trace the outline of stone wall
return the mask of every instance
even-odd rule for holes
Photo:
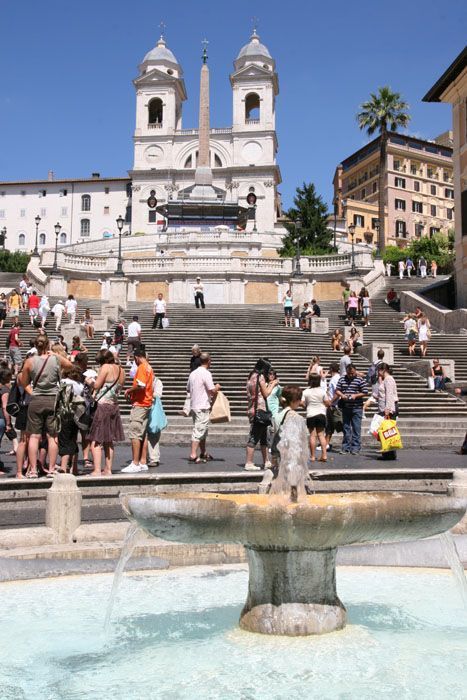
[[[278,304],[278,287],[275,283],[267,282],[248,282],[245,287],[245,304]]]
[[[101,284],[96,280],[89,280],[73,279],[68,281],[67,288],[67,294],[73,294],[77,299],[84,298],[92,298],[101,299]]]
[[[168,283],[160,281],[162,282],[141,282],[137,285],[136,290],[136,301],[154,301],[158,293],[162,293],[165,299],[168,300]]]
[[[317,301],[336,300],[340,300],[344,287],[344,283],[340,281],[317,281],[313,288],[314,297]]]

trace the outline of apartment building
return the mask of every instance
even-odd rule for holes
[[[387,151],[386,199],[386,245],[396,245],[405,246],[412,239],[454,229],[453,149],[445,143],[452,139],[452,135],[442,134],[440,140],[428,141],[409,136],[390,132]],[[375,242],[378,219],[379,146],[380,138],[378,137],[337,165],[333,181],[335,206],[339,215],[355,225],[355,236],[364,239],[372,231]]]

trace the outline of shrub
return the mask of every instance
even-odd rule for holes
[[[25,273],[30,260],[30,254],[23,252],[11,252],[7,250],[0,250],[0,271],[5,272],[12,272]]]

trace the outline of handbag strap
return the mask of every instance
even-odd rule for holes
[[[258,371],[257,376],[256,389],[255,393],[254,410],[253,416],[255,417],[257,413],[257,408],[259,396],[260,386],[259,388],[260,374]],[[264,399],[265,403],[265,407],[267,411],[268,409],[268,405],[267,398]]]
[[[47,356],[39,372],[34,380],[33,379],[32,386],[33,390],[35,389],[44,370],[47,363],[49,359],[50,355],[47,355]]]
[[[120,367],[116,378],[112,385],[107,387],[100,397],[96,401],[97,403],[109,392],[113,389],[119,380],[121,371]]]

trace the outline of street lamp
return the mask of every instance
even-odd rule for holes
[[[123,263],[121,249],[121,245],[122,231],[124,223],[124,220],[120,214],[116,221],[119,233],[118,259],[117,265],[117,269],[115,275],[118,276],[124,276],[123,267]]]
[[[380,221],[377,217],[374,221],[374,226],[376,233],[375,255],[375,259],[380,257],[379,245],[379,241]]]
[[[354,240],[355,230],[355,225],[351,223],[348,227],[348,231],[351,237],[351,273],[353,276],[356,272],[355,261]]]
[[[335,197],[333,201],[334,213],[334,239],[333,244],[334,252],[337,252],[336,238],[337,220],[338,201],[339,201],[337,197]]]
[[[41,219],[40,215],[36,215],[35,220],[36,229],[35,236],[35,245],[34,250],[32,254],[34,256],[39,257],[38,246],[38,230]]]
[[[58,251],[58,239],[62,226],[58,223],[56,223],[54,227],[56,240],[55,241],[55,249],[53,266],[51,272],[52,275],[58,275],[59,273],[57,261]]]
[[[295,222],[295,234],[296,256],[296,260],[295,267],[294,271],[292,275],[294,277],[301,277],[303,273],[301,272],[300,253],[300,231],[302,227],[302,221],[300,217],[298,217]]]
[[[5,242],[7,234],[7,229],[5,225],[4,227],[0,233],[0,244],[2,247],[4,251],[5,248]]]

